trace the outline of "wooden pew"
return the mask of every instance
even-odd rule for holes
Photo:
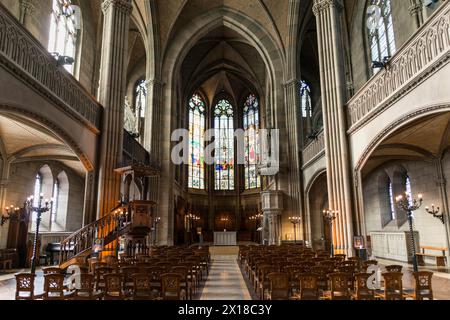
[[[446,266],[446,256],[445,254],[448,249],[449,248],[440,247],[424,246],[420,246],[421,253],[417,253],[418,263],[418,264],[422,266],[425,265],[424,257],[431,257],[435,258],[436,264],[438,266]],[[436,254],[435,251],[440,251],[440,254]],[[431,253],[428,251],[432,251]]]

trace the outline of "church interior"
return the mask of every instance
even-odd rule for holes
[[[450,107],[450,0],[0,0],[0,300],[450,300]]]

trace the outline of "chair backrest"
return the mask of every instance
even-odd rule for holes
[[[355,274],[356,290],[356,299],[359,300],[374,300],[375,296],[374,295],[374,290],[368,288],[368,280],[371,275],[372,274],[366,273],[357,273],[359,274]]]
[[[109,274],[104,274],[105,288],[104,299],[109,300],[114,299],[114,300],[118,299],[119,300],[124,298],[124,296],[122,290],[122,278],[121,274],[115,273],[107,273]]]
[[[398,272],[389,272],[387,273],[383,273],[382,275],[384,279],[385,288],[384,289],[385,296],[385,300],[402,300],[404,299],[403,294],[403,284],[402,282],[403,274]]]
[[[78,276],[80,276],[80,287],[75,289],[75,299],[88,299],[88,300],[92,299],[93,295],[94,285],[94,275],[86,273],[82,273]]]
[[[118,258],[116,256],[110,255],[104,258],[104,262],[107,263],[108,266],[112,266],[111,265],[119,262]]]
[[[42,268],[43,273],[44,275],[49,274],[55,274],[62,273],[62,270],[58,267],[44,267],[46,268]]]
[[[18,300],[32,300],[34,297],[34,281],[36,276],[35,274],[27,273],[20,273],[15,275],[16,281],[16,290],[15,299]]]
[[[135,298],[139,297],[143,297],[147,298],[151,296],[151,290],[152,292],[151,283],[151,278],[149,274],[147,273],[137,273],[132,275],[134,282],[133,290],[133,294]]]
[[[401,265],[389,265],[384,268],[388,271],[386,272],[394,272],[401,273],[403,268]]]
[[[46,300],[60,300],[64,299],[64,279],[65,279],[64,275],[56,273],[52,273],[54,274],[45,274],[44,277],[44,292],[43,299]]]
[[[418,300],[422,300],[425,298],[430,299],[428,300],[433,300],[433,295],[432,282],[433,272],[422,271],[420,272],[413,272],[413,274],[415,281],[415,299]]]
[[[172,267],[171,273],[176,273],[181,275],[182,276],[182,280],[186,280],[189,274],[189,270],[188,267],[184,266],[174,266],[176,267]]]
[[[299,275],[300,287],[300,299],[303,300],[318,300],[319,298],[318,283],[319,277],[317,274],[313,273],[304,273]]]
[[[271,300],[288,300],[289,298],[290,292],[289,275],[286,273],[276,272],[274,272],[267,275],[267,276],[270,282],[270,292]]]
[[[181,289],[180,284],[182,276],[180,274],[174,273],[166,273],[161,275],[162,291],[161,293],[164,300],[180,300],[181,296]]]
[[[352,278],[351,274],[340,272],[335,273],[329,274],[329,276],[331,284],[331,296],[332,300],[350,300],[350,290],[349,283]]]

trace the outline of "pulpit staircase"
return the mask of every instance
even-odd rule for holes
[[[104,247],[110,250],[113,249],[111,244],[115,243],[117,239],[129,230],[130,226],[128,219],[128,215],[122,211],[121,206],[115,208],[113,211],[94,222],[87,225],[70,236],[61,242],[60,247],[60,267],[64,269],[73,264],[77,263],[93,253],[94,240],[98,239],[103,239],[103,243]]]
[[[118,241],[120,237],[135,234],[139,234],[141,238],[147,236],[151,230],[152,218],[151,209],[156,203],[149,201],[133,201],[126,205],[122,205],[117,207],[108,214],[93,222],[79,230],[61,242],[60,247],[59,263],[60,268],[64,269],[73,264],[84,264],[86,259],[94,253],[94,242],[100,239],[102,254],[109,255],[116,255],[118,251]]]

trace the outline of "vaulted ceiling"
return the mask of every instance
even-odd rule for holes
[[[65,165],[73,170],[84,178],[85,171],[83,166],[72,150],[65,145],[64,142],[47,129],[31,121],[11,115],[2,114],[0,117],[0,154],[2,158],[6,158],[12,163],[32,161],[57,161]]]
[[[363,171],[363,175],[366,175],[379,166],[389,161],[402,160],[407,160],[432,161],[444,153],[450,146],[450,112],[446,112],[426,117],[403,127],[392,134],[381,143],[372,154]]]

